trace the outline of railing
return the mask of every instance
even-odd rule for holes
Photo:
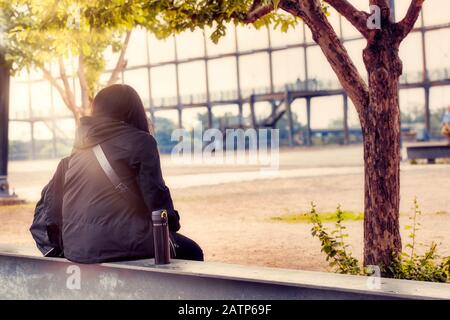
[[[337,80],[323,79],[311,79],[307,81],[298,80],[292,83],[288,83],[283,86],[274,86],[274,92],[283,92],[287,89],[291,91],[304,91],[308,92],[329,91],[341,89],[341,85]],[[208,102],[208,98],[206,93],[199,93],[197,94],[180,96],[179,103],[177,96],[173,96],[157,98],[153,98],[152,103],[145,101],[144,105],[150,105],[161,108],[172,106],[172,107],[187,105],[200,105],[207,106]],[[239,97],[239,90],[224,90],[226,91],[210,92],[210,103],[230,102],[231,103],[236,102]],[[407,85],[415,84],[419,85],[424,81],[423,72],[410,72],[401,76],[400,80],[400,84]],[[428,75],[429,81],[437,81],[450,80],[450,67],[444,67],[439,69],[429,70]],[[262,95],[271,93],[271,89],[268,85],[264,87],[246,88],[241,89],[241,98],[247,98],[251,95],[256,94]],[[51,110],[48,108],[35,108],[33,111],[33,118],[47,118],[51,116]],[[26,111],[15,112],[10,119],[12,121],[23,121],[30,120],[30,114]],[[57,118],[71,117],[70,112],[60,111],[54,116]]]

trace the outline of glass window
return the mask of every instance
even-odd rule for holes
[[[140,69],[125,71],[124,74],[124,83],[129,85],[133,87],[137,91],[141,98],[143,102],[144,106],[149,107],[149,99],[148,76],[148,72],[146,68],[138,68]]]
[[[203,34],[202,30],[197,29],[194,31],[187,31],[180,34],[176,36],[176,43],[177,49],[178,59],[184,59],[196,57],[200,57],[204,55],[204,41]]]
[[[450,39],[450,29],[441,29],[443,30],[430,31],[426,33],[426,46],[427,64],[430,78],[434,80],[438,78],[441,78],[445,75],[438,75],[445,68],[449,69],[450,65],[450,41],[442,41],[445,39]]]
[[[302,126],[306,126],[307,122],[306,105],[306,99],[296,99],[291,103],[291,107],[292,113],[296,115],[297,120]]]
[[[179,64],[179,72],[180,94],[182,96],[197,95],[202,94],[203,96],[206,92],[206,84],[205,65],[204,61],[194,61],[194,62]]]
[[[37,82],[33,82],[31,85],[31,99],[32,111],[34,116],[46,116],[50,115],[51,105],[51,93],[50,84],[46,81],[41,81]]]
[[[403,73],[402,77],[408,82],[417,82],[422,80],[423,65],[421,34],[417,33],[411,33],[402,43],[399,51],[400,57],[403,62]]]
[[[418,117],[422,118],[424,114],[425,107],[424,98],[424,89],[402,89],[399,93],[400,108],[402,115],[402,119],[407,122],[406,120],[413,120],[418,118]]]
[[[450,1],[440,0],[442,1],[425,1],[424,5],[423,10],[425,25],[434,25],[439,24],[448,23],[450,19],[449,15],[450,9]]]
[[[272,55],[273,71],[273,78],[274,86],[279,90],[283,90],[284,85],[288,83],[293,83],[299,79],[304,80],[304,56],[303,49],[299,48],[295,48],[291,49],[276,51],[274,51]]]
[[[40,122],[36,122],[34,126],[34,136],[36,140],[50,140],[54,137],[53,136],[52,132],[47,124],[39,121]]]
[[[203,130],[207,129],[208,123],[208,117],[207,108],[185,108],[187,109],[183,109],[182,116],[183,128],[188,129],[186,130],[191,130],[195,127],[199,127],[199,124],[202,123],[204,127]]]
[[[9,124],[9,139],[10,143],[13,141],[30,141],[30,124],[25,122],[10,121]],[[11,153],[14,151],[12,148]]]
[[[225,58],[210,60],[208,62],[208,67],[209,87],[211,95],[211,99],[216,100],[221,99],[221,94],[225,91],[237,91],[236,59],[234,57]]]
[[[328,97],[319,97],[311,99],[311,129],[343,128],[343,101],[342,96],[330,96]]]
[[[165,39],[159,40],[152,34],[149,34],[149,50],[150,62],[153,64],[163,62],[172,61],[175,59],[174,42],[174,37],[169,37]]]
[[[176,97],[177,91],[177,87],[175,69],[175,65],[172,64],[159,67],[151,68],[151,82],[152,96],[154,100],[154,104],[157,105],[161,103],[161,99],[164,98]],[[159,102],[155,101],[159,99]]]
[[[233,105],[224,105],[216,106],[212,108],[213,116],[218,117],[234,116],[238,116],[239,112],[239,110],[238,105],[237,105],[231,104]]]
[[[132,31],[128,47],[126,52],[127,62],[127,66],[145,65],[148,63],[147,54],[147,33],[145,29],[137,28]]]
[[[241,88],[243,91],[257,89],[267,89],[270,87],[269,70],[269,58],[267,53],[260,53],[256,54],[246,55],[240,57],[240,74]]]
[[[239,127],[239,110],[238,105],[221,105],[212,108],[213,116],[214,127],[229,128]]]
[[[17,81],[13,78],[10,85],[10,117],[13,118],[21,119],[29,117],[29,97],[28,84],[21,81]]]
[[[430,102],[431,124],[431,132],[434,137],[442,138],[441,129],[441,122],[445,111],[449,105],[450,86],[443,86],[439,87],[434,87],[430,89]]]
[[[256,102],[255,105],[255,112],[256,118],[258,123],[260,123],[271,117],[272,111],[272,107],[271,103],[267,102]]]
[[[246,26],[238,27],[238,45],[239,51],[256,50],[254,49],[267,48],[268,46],[268,32],[267,28],[263,27],[259,29],[256,29],[252,26]]]
[[[450,87],[450,86],[442,86],[438,87],[432,87],[430,90],[430,109],[433,111],[442,110],[448,106],[449,105]]]
[[[59,128],[57,134],[58,138],[62,139],[66,141],[71,141],[75,138],[76,126],[75,122],[73,118],[69,118],[65,119],[59,119],[57,122],[57,127]]]

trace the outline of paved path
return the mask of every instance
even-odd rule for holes
[[[280,154],[280,169],[275,171],[266,171],[254,166],[243,166],[185,165],[173,163],[169,156],[162,156],[163,169],[166,183],[170,188],[175,189],[249,181],[254,181],[272,179],[335,176],[363,174],[361,146],[351,146],[349,147],[340,147],[282,150]],[[10,174],[9,178],[11,186],[20,197],[32,201],[39,199],[41,189],[50,180],[59,160],[42,160],[40,161],[15,161],[10,163]],[[406,163],[402,165],[402,170],[435,170],[447,166],[450,170],[450,165],[417,165],[413,166]]]

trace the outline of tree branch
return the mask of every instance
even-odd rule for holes
[[[369,30],[367,27],[367,21],[369,17],[369,14],[363,11],[360,11],[353,6],[349,1],[345,0],[323,0],[331,6],[340,14],[346,18],[366,39],[369,35]]]
[[[59,57],[58,59],[60,75],[61,79],[63,83],[66,97],[69,103],[69,108],[76,110],[77,109],[74,95],[70,87],[69,81],[66,72],[64,62],[62,57]]]
[[[363,113],[369,101],[369,91],[367,85],[359,73],[345,48],[333,28],[328,21],[323,11],[320,1],[316,0],[281,0],[279,4],[280,8],[289,13],[302,19],[310,29],[313,35],[314,40],[320,47],[338,78],[342,86],[354,104],[358,112],[361,123],[364,126]],[[267,5],[261,6],[261,0],[255,0],[247,16],[246,22],[251,23],[273,10],[273,6]],[[336,1],[328,0],[329,4],[333,3],[343,12],[356,22],[360,29],[365,32],[361,26],[361,20],[357,16],[356,18],[349,14],[357,11],[350,3],[342,4],[343,1]],[[366,24],[364,19],[364,26]]]
[[[420,14],[423,4],[425,0],[412,0],[404,19],[397,23],[396,26],[399,31],[400,42],[402,40],[410,33],[414,26]]]
[[[252,23],[274,10],[274,6],[272,0],[270,3],[262,5],[260,0],[254,0],[254,1],[249,11],[245,20],[245,23]]]
[[[131,31],[127,31],[122,48],[115,67],[107,83],[107,86],[109,86],[116,83],[119,78],[119,75],[122,70],[126,67],[127,62],[125,58],[125,54],[128,46],[131,34]]]
[[[282,0],[279,7],[288,12],[301,18],[311,31],[315,42],[319,45],[325,56],[338,78],[342,86],[354,104],[358,112],[362,127],[365,124],[362,115],[369,102],[369,91],[367,85],[359,73],[345,48],[331,25],[327,19],[318,0]]]
[[[90,103],[89,90],[87,81],[85,76],[84,61],[84,57],[81,53],[79,56],[77,75],[78,75],[81,90],[82,104],[82,109],[84,113],[88,110]]]
[[[68,98],[64,89],[58,82],[56,78],[54,78],[49,70],[44,67],[42,68],[43,74],[45,79],[49,81],[53,87],[57,90],[64,102],[68,108],[73,114],[76,120],[78,118],[78,114],[76,106],[72,104]]]

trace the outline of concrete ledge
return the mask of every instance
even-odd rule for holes
[[[381,289],[368,289],[366,277],[343,275],[328,273],[235,265],[221,263],[174,260],[172,264],[164,266],[155,266],[152,259],[135,261],[87,265],[75,264],[65,259],[49,258],[6,252],[0,249],[0,299],[7,299],[450,299],[450,285],[412,281],[389,279],[381,279]],[[72,281],[77,272],[81,280],[79,289],[75,288]]]

